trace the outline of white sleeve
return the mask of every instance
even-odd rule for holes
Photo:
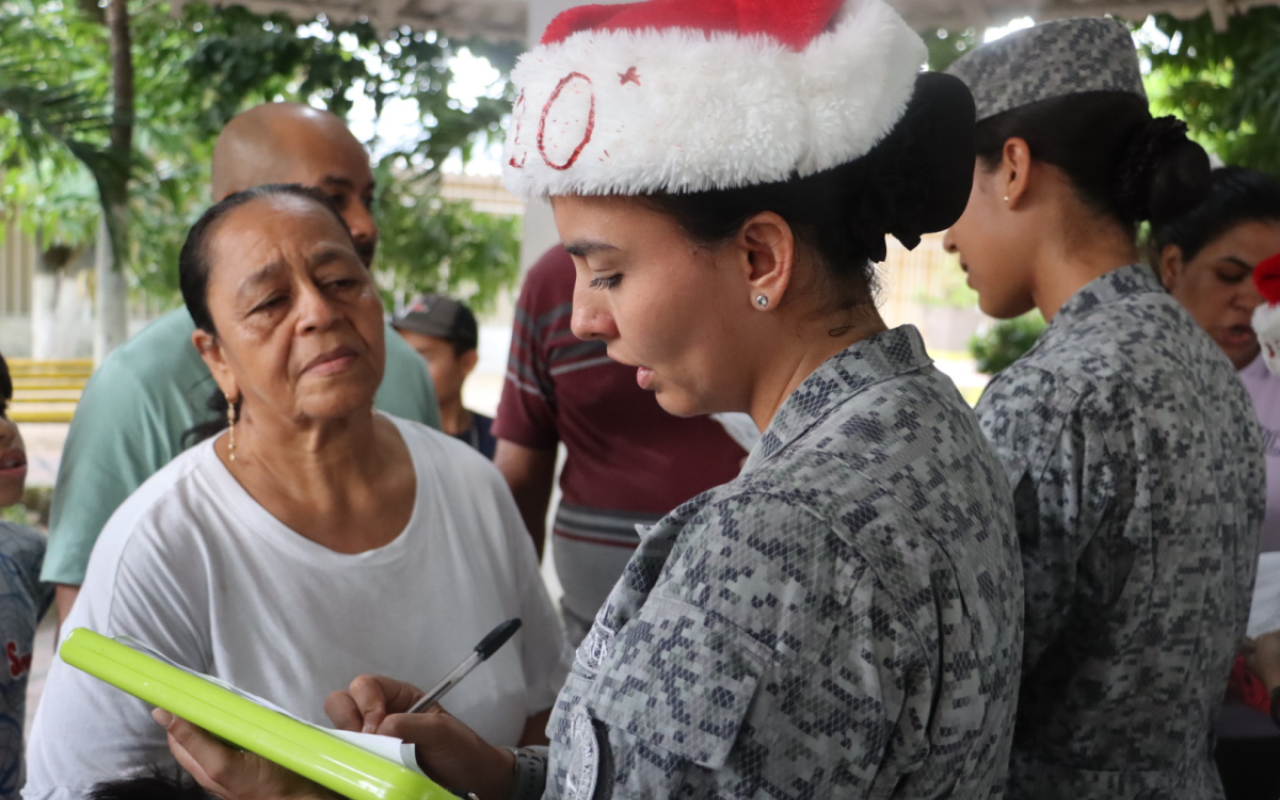
[[[32,800],[83,798],[98,781],[119,778],[144,767],[173,764],[163,729],[151,718],[149,705],[54,658],[27,746],[27,780],[22,797]],[[129,634],[179,663],[201,671],[209,671],[207,637],[200,634],[207,629],[207,572],[198,553],[173,551],[138,530],[114,548],[107,527],[104,552],[96,555],[65,628],[86,627],[109,636]],[[169,542],[184,540],[180,533],[170,530]]]

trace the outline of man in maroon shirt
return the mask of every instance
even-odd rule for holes
[[[517,308],[507,375],[493,431],[498,441],[495,462],[508,481],[524,520],[541,553],[559,443],[565,444],[566,458],[560,481],[563,496],[554,520],[555,564],[564,593],[562,607],[571,639],[580,642],[639,541],[635,526],[654,522],[685,501],[736,476],[747,453],[712,417],[677,418],[662,410],[653,395],[637,386],[635,369],[609,360],[604,342],[578,340],[570,330],[575,270],[570,256],[559,246],[547,252],[526,275]]]

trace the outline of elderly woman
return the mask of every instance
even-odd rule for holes
[[[641,544],[580,649],[551,721],[549,754],[504,752],[448,714],[396,715],[420,692],[406,683],[362,678],[330,704],[336,721],[350,727],[375,726],[417,742],[419,759],[441,783],[488,800],[521,798],[764,797],[990,798],[1003,792],[1020,653],[1021,596],[1010,493],[999,464],[955,386],[933,366],[914,327],[887,329],[874,305],[872,261],[884,259],[887,232],[910,244],[953,221],[964,206],[972,169],[972,100],[961,84],[948,76],[920,75],[924,44],[882,0],[653,3],[585,7],[565,12],[512,74],[521,91],[506,156],[509,186],[528,195],[550,195],[561,238],[576,264],[573,332],[606,343],[611,358],[636,367],[636,380],[673,414],[747,412],[763,434],[739,477],[686,503],[643,532]],[[180,759],[217,792],[229,797],[309,791],[243,754],[229,753],[185,724],[168,719]]]
[[[1261,535],[1261,552],[1280,552],[1280,381],[1267,370],[1251,321],[1253,311],[1264,301],[1254,285],[1253,270],[1261,261],[1280,253],[1280,179],[1255,171],[1234,166],[1214,170],[1209,198],[1190,212],[1153,228],[1155,264],[1164,287],[1184,306],[1230,360],[1248,392],[1263,429],[1267,479],[1266,512]],[[1267,714],[1231,701],[1221,711],[1214,727],[1219,741],[1215,753],[1228,800],[1275,799],[1280,793],[1280,731]],[[1275,576],[1260,574],[1255,598],[1275,595]],[[1274,619],[1268,628],[1280,626]],[[1242,584],[1246,576],[1236,576]]]
[[[1138,220],[1166,221],[1201,201],[1209,176],[1208,159],[1176,120],[1151,118],[1130,31],[1116,19],[1081,19],[1052,22],[1010,34],[963,57],[950,68],[972,89],[978,105],[977,152],[970,203],[944,240],[964,266],[984,312],[1007,318],[1036,307],[1050,324],[1035,347],[991,382],[975,410],[1013,485],[1026,590],[1026,642],[1008,796],[1020,800],[1117,800],[1153,797],[1214,800],[1223,793],[1210,754],[1210,728],[1245,624],[1256,558],[1264,479],[1257,426],[1246,394],[1226,358],[1140,261],[1134,239]]]
[[[310,721],[325,722],[325,695],[368,670],[413,674],[418,682],[433,683],[449,671],[496,623],[513,616],[524,619],[524,630],[448,699],[449,710],[491,739],[510,745],[537,742],[565,673],[568,651],[515,505],[495,468],[465,444],[420,425],[373,412],[384,356],[382,305],[345,225],[321,194],[278,184],[234,194],[208,210],[192,229],[180,257],[183,296],[197,326],[193,338],[230,407],[227,431],[190,449],[145,483],[111,519],[92,556],[83,592],[67,624],[135,638],[184,666],[217,676]],[[81,798],[96,781],[171,758],[146,705],[60,662],[54,663],[30,740],[27,798]]]

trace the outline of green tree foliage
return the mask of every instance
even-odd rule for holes
[[[922,32],[922,37],[928,49],[928,68],[932,71],[943,72],[959,58],[976,47],[981,43],[981,32],[973,28],[969,28],[962,31],[952,31],[941,29]]]
[[[22,8],[6,3],[0,6],[0,129],[0,209],[26,208],[23,218],[30,232],[43,227],[47,236],[60,241],[83,241],[93,237],[101,209],[127,177],[129,166],[118,159],[109,146],[110,111],[106,95],[107,83],[90,89],[75,85],[74,76],[86,70],[82,52],[67,53],[64,59],[55,56],[64,41],[57,33],[38,25]],[[88,216],[67,212],[76,208],[92,209]],[[87,20],[77,27],[79,33],[90,28]],[[105,34],[101,57],[106,58]]]
[[[997,322],[985,335],[975,335],[970,342],[970,351],[976,363],[977,370],[983,374],[994,375],[1012,364],[1033,346],[1047,325],[1038,311],[1033,311],[1016,318]]]
[[[450,96],[451,59],[464,48],[486,57],[505,74],[515,59],[517,47],[448,39],[402,27],[381,38],[367,22],[342,26],[320,19],[301,24],[283,15],[257,15],[237,6],[215,9],[194,2],[174,16],[165,2],[130,3],[137,103],[128,220],[131,246],[127,258],[132,285],[169,303],[178,303],[176,256],[186,229],[208,204],[209,168],[214,138],[230,117],[253,104],[275,100],[309,102],[345,116],[362,93],[379,114],[392,98],[415,103],[425,136],[384,159],[398,168],[382,172],[384,199],[396,197],[396,206],[380,216],[385,254],[375,265],[385,286],[473,287],[482,304],[500,288],[492,282],[514,280],[515,222],[473,214],[465,204],[441,203],[433,196],[410,197],[410,191],[435,191],[439,183],[432,178],[448,155],[494,141],[510,105],[510,86],[466,106]],[[39,232],[47,248],[73,249],[91,242],[102,207],[88,159],[107,151],[111,80],[107,31],[101,11],[93,0],[65,6],[62,0],[0,0],[0,209],[17,213],[28,232]],[[395,261],[396,242],[413,242],[419,257],[411,261]],[[34,97],[48,116],[34,117],[16,101],[28,102]]]
[[[1230,16],[1226,32],[1215,31],[1207,13],[1191,20],[1181,20],[1169,15],[1156,15],[1156,25],[1170,40],[1168,47],[1147,45],[1145,50],[1153,67],[1148,83],[1155,111],[1176,114],[1187,122],[1194,136],[1225,162],[1280,173],[1280,79],[1280,8],[1268,5]]]
[[[422,292],[443,293],[465,299],[474,311],[483,312],[491,309],[501,289],[513,285],[519,274],[519,218],[474,212],[467,203],[443,200],[432,184],[439,180],[436,174],[405,176],[403,159],[384,159],[378,170],[377,210],[382,231],[376,260],[378,283],[389,308]]]

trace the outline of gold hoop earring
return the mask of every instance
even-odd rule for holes
[[[228,397],[226,397],[228,407],[227,408],[228,431],[229,435],[228,450],[229,460],[233,463],[236,459],[235,452],[236,448],[235,437],[235,425],[237,418],[235,403]]]

